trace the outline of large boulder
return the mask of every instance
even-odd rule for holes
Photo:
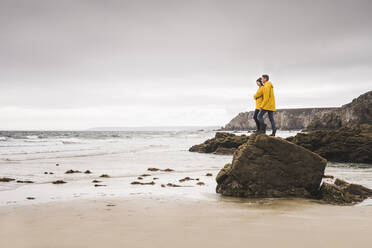
[[[238,136],[234,134],[225,132],[217,132],[214,138],[206,140],[204,143],[197,145],[192,146],[189,150],[190,152],[211,153],[227,155],[232,155],[239,146],[243,144],[247,141],[249,137],[245,135]]]
[[[358,126],[350,126],[341,128],[337,130],[319,130],[306,133],[298,133],[296,136],[287,138],[287,141],[289,141],[306,148],[316,153],[330,161],[341,162],[370,163],[372,163],[372,125],[366,124]]]
[[[217,185],[216,192],[227,196],[246,197],[311,197],[319,194],[319,189],[324,171],[327,161],[320,156],[302,147],[280,138],[270,137],[263,134],[252,134],[247,142],[240,146],[235,152],[231,164],[227,164],[216,176]]]

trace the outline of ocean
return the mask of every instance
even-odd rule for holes
[[[221,155],[192,153],[187,150],[193,145],[201,143],[215,135],[215,129],[206,127],[197,129],[167,128],[152,130],[100,131],[0,131],[0,177],[7,177],[23,181],[29,180],[35,182],[30,184],[15,182],[0,182],[0,205],[18,205],[85,198],[137,197],[156,198],[161,196],[170,197],[175,200],[187,198],[193,200],[204,200],[213,201],[218,200],[220,196],[215,193],[215,176],[222,167],[232,159],[232,155]],[[372,188],[372,165],[344,163],[328,163],[325,173]],[[279,131],[277,135],[283,138],[297,134],[296,131]],[[91,171],[91,174],[80,173],[64,174],[67,170]],[[154,185],[131,185],[132,181],[147,182],[154,182]],[[148,171],[148,168],[172,169],[172,172],[156,171]],[[180,183],[179,180],[185,177],[199,179]],[[186,187],[161,187],[169,183]],[[64,180],[66,184],[51,184],[57,180]],[[151,174],[140,180],[136,178],[143,174]],[[111,178],[100,178],[101,174],[108,174]],[[234,132],[238,135],[247,134],[246,132]],[[99,180],[99,183],[93,183],[92,180]],[[209,172],[214,176],[205,176]],[[196,185],[202,181],[205,185]],[[362,204],[370,204],[369,200]],[[35,198],[29,201],[28,197]]]

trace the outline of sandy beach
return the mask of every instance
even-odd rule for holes
[[[76,200],[43,204],[34,204],[26,206],[4,206],[0,208],[0,247],[133,247],[287,247],[369,247],[372,242],[371,232],[372,228],[372,206],[363,206],[343,207],[326,205],[306,200],[290,199],[283,200],[271,199],[251,201],[222,197],[217,201],[174,201],[170,198],[150,197],[138,199],[109,199]]]
[[[131,0],[82,1],[76,0],[0,0],[0,207],[0,248],[372,248],[372,17],[372,0],[336,1],[233,0],[229,1]]]
[[[222,166],[231,160],[231,156],[193,153],[187,152],[190,145],[199,143],[209,137],[214,136],[214,132],[201,132],[177,133],[147,133],[141,138],[142,133],[130,133],[136,139],[127,139],[127,133],[120,134],[126,138],[94,139],[81,138],[78,143],[74,137],[66,143],[66,137],[60,142],[60,137],[44,139],[27,138],[8,142],[31,145],[27,154],[4,152],[1,163],[3,175],[20,180],[34,180],[32,184],[20,184],[14,181],[2,183],[0,193],[0,247],[54,248],[65,247],[229,247],[237,246],[262,247],[367,247],[372,243],[372,205],[369,199],[356,206],[334,206],[303,199],[269,199],[253,200],[224,197],[215,193],[216,185],[215,177]],[[326,173],[368,186],[371,186],[370,167],[356,164],[328,163]],[[172,172],[156,171],[149,171],[148,167],[173,168]],[[84,171],[90,169],[92,174],[79,173],[65,174],[69,169]],[[143,182],[155,181],[155,185],[131,185],[135,180]],[[45,144],[54,145],[57,152],[45,152]],[[55,180],[66,180],[66,184],[59,185],[51,184]],[[140,180],[136,177],[146,172],[152,175]],[[104,187],[94,187],[93,180],[99,180]],[[184,187],[162,187],[168,183],[177,184]],[[179,180],[186,177],[197,179],[183,182]],[[103,173],[110,174],[110,178],[100,178]],[[291,133],[279,132],[285,137]],[[204,182],[200,187],[196,182]],[[45,171],[54,173],[45,175]]]

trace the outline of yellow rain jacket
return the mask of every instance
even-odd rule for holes
[[[268,81],[264,84],[263,89],[263,100],[260,106],[261,107],[265,110],[274,111],[276,110],[275,105],[275,100],[272,82]]]
[[[256,102],[256,109],[259,109],[262,103],[263,99],[263,91],[264,87],[262,86],[260,86],[257,91],[255,95],[254,93],[254,98]]]

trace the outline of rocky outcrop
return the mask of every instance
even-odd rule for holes
[[[333,185],[325,182],[321,186],[319,198],[324,201],[331,204],[344,205],[350,205],[361,202],[370,197],[372,197],[372,190],[361,185],[348,183],[340,179],[336,179]]]
[[[286,138],[286,140],[310,150],[325,158],[330,161],[337,162],[370,163],[372,163],[372,125],[364,124],[359,126],[350,126],[341,128],[337,130],[319,130],[306,133],[299,133],[295,136]],[[194,152],[219,154],[228,155],[232,155],[238,147],[248,141],[249,137],[245,135],[237,136],[231,133],[217,132],[214,138],[208,140],[201,144],[192,146],[189,151]]]
[[[217,193],[228,196],[245,197],[257,198],[258,197],[309,197],[317,195],[327,161],[318,155],[304,148],[279,138],[270,137],[262,134],[252,134],[248,142],[240,146],[235,153],[231,164],[227,164],[217,175],[216,180],[218,184],[216,189]]]
[[[352,102],[342,106],[342,107],[334,110],[321,116],[315,116],[310,124],[308,125],[307,130],[331,129],[335,129],[347,126],[353,125],[368,124],[372,124],[372,90],[354,99]]]
[[[237,136],[231,133],[221,132],[217,132],[214,138],[206,140],[204,143],[197,145],[192,146],[189,150],[191,152],[210,153],[226,155],[230,155],[233,154],[238,147],[246,142],[247,142],[249,137],[245,135]]]
[[[336,108],[299,108],[297,109],[279,109],[275,112],[274,117],[276,124],[277,128],[284,130],[299,130],[306,129],[307,127],[315,116],[322,116],[332,111]],[[253,119],[254,111],[240,113],[235,117],[226,125],[221,130],[256,130],[256,125]],[[272,128],[269,122],[266,117],[265,120],[267,122],[268,128]]]
[[[372,125],[365,124],[360,126],[344,127],[337,130],[319,130],[306,133],[298,133],[296,136],[287,138],[286,140],[306,148],[316,153],[330,161],[341,162],[368,163],[372,163]]]
[[[288,109],[278,109],[273,116],[276,122],[277,128],[284,130],[304,130],[335,129],[349,125],[372,124],[372,90],[354,99],[352,102],[337,108],[310,108]],[[220,130],[250,130],[257,129],[253,117],[254,111],[240,113],[235,117],[226,125]]]
[[[247,142],[241,146],[235,151],[232,163],[226,164],[224,168],[219,172],[216,178],[217,184],[216,192],[226,196],[254,198],[275,197],[296,197],[316,199],[332,204],[343,205],[355,204],[364,200],[369,197],[372,197],[372,190],[360,185],[348,183],[337,178],[333,184],[321,181],[323,177],[332,178],[329,176],[325,177],[324,172],[327,161],[320,156],[302,147],[282,139],[260,134],[252,134]]]

